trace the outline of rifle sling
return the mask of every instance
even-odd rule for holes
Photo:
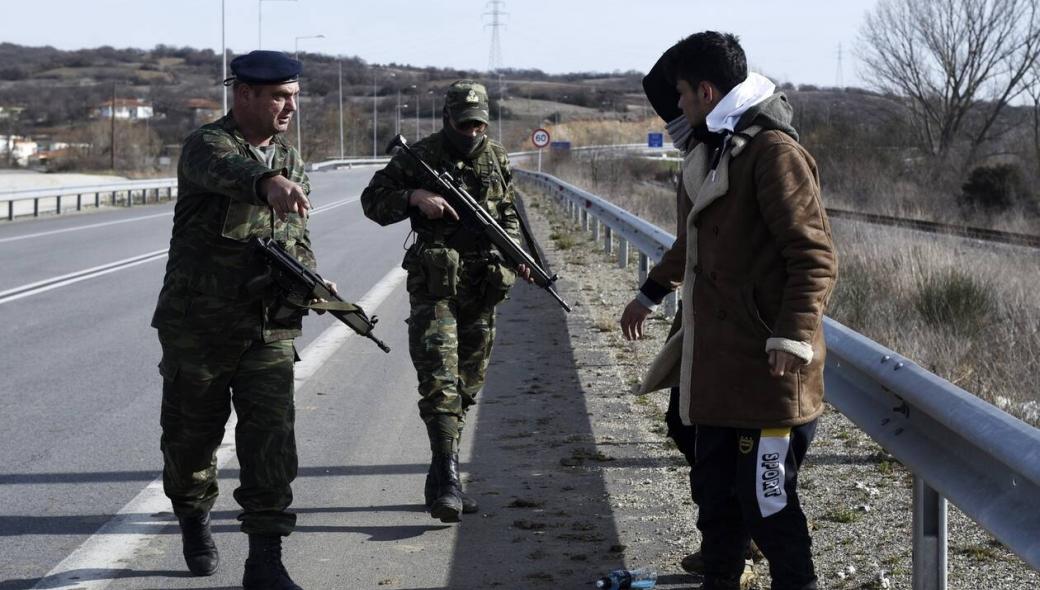
[[[526,211],[522,199],[518,199],[517,216],[522,234],[529,247],[530,255],[539,266],[548,273],[551,272],[540,256],[540,250],[529,229],[526,219]]]

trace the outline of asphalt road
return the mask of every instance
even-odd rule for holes
[[[3,329],[0,439],[0,588],[237,588],[247,543],[238,530],[232,492],[238,468],[230,448],[221,451],[231,459],[221,473],[222,495],[213,515],[225,565],[212,579],[186,578],[174,519],[154,483],[161,472],[158,413],[161,383],[156,367],[161,353],[149,321],[162,277],[173,207],[168,204],[0,225],[0,325]],[[381,320],[377,330],[394,351],[389,356],[357,336],[335,339],[339,324],[328,317],[309,317],[297,346],[309,367],[298,379],[297,402],[301,471],[295,489],[300,531],[286,543],[287,561],[304,587],[373,587],[380,581],[364,578],[386,568],[365,568],[366,560],[408,562],[408,570],[424,572],[412,587],[442,587],[449,570],[454,530],[428,518],[418,501],[429,452],[415,406],[415,376],[408,359],[404,323],[408,309],[399,264],[408,228],[402,224],[383,229],[363,217],[358,199],[374,168],[314,173],[312,199],[317,209],[310,226],[321,273],[337,282],[345,299],[357,301],[367,294]],[[350,564],[328,552],[328,534],[334,533],[337,546],[355,546]],[[82,275],[77,273],[144,256],[138,264]],[[421,549],[408,541],[430,532],[440,533]],[[157,511],[136,514],[135,507],[162,505]],[[310,346],[324,333],[326,342]]]

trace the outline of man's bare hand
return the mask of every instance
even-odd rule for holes
[[[276,215],[284,222],[287,218],[288,214],[295,213],[307,218],[311,205],[301,186],[280,175],[267,177],[259,183],[260,195],[265,199]]]
[[[324,280],[324,284],[327,289],[334,295],[338,295],[336,283],[328,280]],[[319,303],[324,303],[328,301],[323,298],[315,298],[310,301],[311,305]],[[325,310],[318,309],[320,310],[313,310],[319,315],[325,314]]]
[[[795,370],[804,363],[802,359],[785,351],[773,350],[769,352],[770,375],[774,377],[782,377],[786,374]]]
[[[446,218],[458,221],[459,217],[456,211],[451,206],[442,196],[423,189],[416,189],[409,194],[408,199],[409,205],[419,208],[423,215],[429,219],[437,219]]]
[[[620,321],[624,337],[628,340],[635,340],[643,338],[643,325],[651,310],[634,298],[627,305],[622,314]]]
[[[517,270],[518,276],[529,283],[534,283],[534,279],[531,275],[531,269],[523,264],[519,264]]]

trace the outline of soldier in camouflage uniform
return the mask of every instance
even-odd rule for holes
[[[279,52],[256,51],[232,60],[234,107],[226,116],[191,133],[184,145],[178,168],[178,193],[166,273],[152,322],[162,347],[163,398],[161,412],[164,488],[181,526],[185,560],[194,575],[211,575],[220,561],[210,533],[209,513],[217,497],[216,453],[233,403],[237,415],[236,442],[241,471],[240,485],[233,495],[242,508],[240,529],[249,535],[250,549],[242,586],[247,589],[297,589],[281,563],[281,539],[294,529],[295,515],[286,511],[292,500],[291,484],[297,473],[293,394],[294,338],[301,334],[301,314],[277,322],[273,316],[278,303],[275,296],[246,286],[265,270],[248,242],[256,236],[276,239],[310,268],[316,267],[306,224],[310,187],[300,155],[280,134],[287,129],[296,107],[300,63]]]
[[[425,499],[433,517],[445,522],[458,522],[461,513],[477,512],[477,502],[462,493],[458,472],[458,449],[467,411],[483,385],[495,334],[495,306],[506,297],[517,273],[502,262],[489,243],[460,228],[457,213],[437,191],[437,186],[403,153],[375,174],[361,198],[365,215],[384,226],[408,219],[416,238],[403,257],[411,308],[409,320],[409,351],[418,376],[419,410],[430,440],[432,458],[425,488]],[[434,170],[448,170],[515,240],[519,238],[519,225],[508,160],[504,148],[487,136],[488,102],[485,87],[469,79],[452,83],[446,95],[442,129],[411,146]],[[530,272],[522,267],[518,269],[526,279]]]

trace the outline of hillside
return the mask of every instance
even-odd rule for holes
[[[501,77],[488,78],[485,73],[442,68],[417,68],[396,64],[369,64],[358,58],[302,53],[305,75],[303,87],[304,153],[309,158],[339,155],[339,69],[342,64],[345,127],[348,135],[346,151],[360,154],[371,153],[372,95],[377,94],[380,137],[388,137],[396,128],[398,97],[400,92],[402,132],[414,132],[418,101],[421,132],[429,131],[431,110],[438,119],[440,110],[433,104],[450,82],[465,76],[483,81],[491,92],[493,117],[503,119],[503,137],[521,142],[531,124],[573,117],[596,118],[625,116],[628,111],[643,113],[647,106],[639,90],[640,73],[549,75],[536,70],[503,71]],[[100,48],[64,52],[50,47],[27,47],[4,43],[0,45],[0,105],[19,115],[0,120],[0,133],[34,136],[43,134],[56,141],[83,142],[103,133],[89,131],[96,108],[116,95],[117,99],[141,99],[153,105],[156,117],[150,120],[146,140],[159,146],[176,144],[197,124],[185,106],[194,98],[219,104],[222,96],[220,56],[209,50],[158,46],[151,50]]]

